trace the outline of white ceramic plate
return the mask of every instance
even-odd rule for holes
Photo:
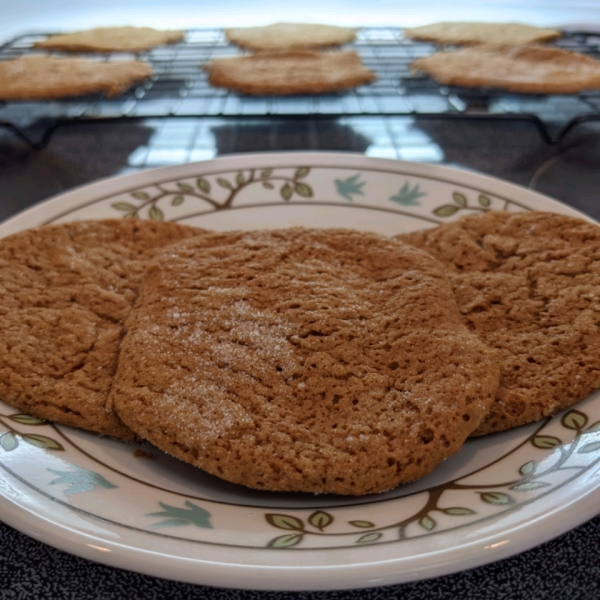
[[[258,492],[223,482],[145,445],[134,446],[30,418],[0,403],[0,516],[9,524],[46,543],[99,562],[167,578],[224,587],[282,590],[340,589],[390,584],[435,576],[469,568],[515,554],[571,529],[596,514],[600,500],[600,394],[595,395],[553,418],[515,430],[468,441],[461,451],[420,481],[380,495],[356,498]],[[37,225],[78,219],[120,217],[167,219],[215,229],[284,227],[294,225],[355,228],[389,234],[426,227],[490,209],[517,211],[536,209],[578,215],[574,210],[539,194],[490,178],[435,166],[367,158],[351,154],[289,153],[236,156],[140,173],[93,184],[49,200],[0,225],[0,236]]]

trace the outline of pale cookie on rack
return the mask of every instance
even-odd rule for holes
[[[342,51],[322,52],[306,50],[276,53],[262,53],[251,55],[214,59],[204,65],[212,85],[226,88],[253,95],[283,95],[324,93],[341,91],[372,82],[377,77],[363,65],[359,56],[354,51]]]
[[[149,260],[167,244],[198,234],[200,230],[178,224],[129,219],[125,220],[85,221],[43,227],[20,232],[0,240],[0,399],[8,404],[37,417],[124,439],[131,439],[135,436],[106,406],[108,394],[116,368],[123,324],[135,300]]]
[[[505,212],[491,212],[469,217],[428,230],[399,235],[398,239],[428,251],[445,266],[464,322],[485,343],[498,351],[501,363],[501,378],[497,397],[488,414],[473,435],[481,435],[536,421],[573,405],[600,387],[600,226],[583,220],[563,215],[540,212],[513,213]]]
[[[356,28],[344,27],[320,24],[298,23],[287,23],[283,22],[259,27],[231,28],[225,30],[226,37],[232,42],[243,48],[258,51],[266,50],[271,51],[302,49],[321,48],[341,45],[353,41],[356,35]]]
[[[35,43],[34,47],[38,48],[76,52],[139,52],[167,44],[178,42],[184,39],[185,32],[178,30],[158,30],[147,27],[139,27],[124,26],[120,27],[103,27],[82,31],[51,36],[44,40]]]
[[[518,45],[549,41],[561,37],[562,32],[552,29],[544,28],[518,23],[461,22],[441,22],[423,26],[405,29],[404,33],[407,38],[443,44],[467,45],[476,44],[497,44]]]
[[[53,99],[102,92],[108,97],[116,96],[130,88],[135,83],[150,77],[153,72],[151,66],[143,62],[137,61],[103,62],[78,58],[59,58],[43,56],[28,56],[0,62],[0,99],[5,100],[34,99]]]
[[[544,94],[565,94],[600,88],[600,61],[585,55],[565,51],[557,48],[535,45],[509,46],[478,45],[454,51],[442,52],[414,61],[411,66],[414,72],[423,72],[445,85],[473,87],[496,88],[521,93]]]
[[[437,262],[424,252],[375,234],[346,230],[297,229],[207,234],[169,248],[155,260],[127,325],[110,402],[124,422],[138,434],[165,451],[226,480],[256,489],[357,495],[382,491],[423,476],[448,456],[456,452],[486,414],[497,389],[499,372],[496,355],[463,325],[448,284]]]

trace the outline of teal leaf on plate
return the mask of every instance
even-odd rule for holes
[[[407,181],[405,183],[395,196],[391,196],[389,200],[405,206],[416,206],[420,205],[419,198],[427,195],[426,193],[421,191],[417,183],[412,189]]]
[[[51,485],[59,485],[66,484],[67,488],[64,491],[65,495],[71,495],[76,493],[80,493],[92,490],[98,487],[109,489],[118,487],[105,479],[102,475],[84,468],[73,466],[73,470],[69,471],[61,471],[48,468],[48,471],[60,477],[50,482]]]
[[[19,443],[17,436],[11,432],[6,432],[0,436],[0,445],[5,451],[9,452],[16,449],[18,447]]]
[[[337,193],[348,201],[352,201],[354,195],[364,196],[363,187],[366,182],[360,182],[359,180],[362,174],[358,173],[357,174],[348,178],[343,180],[339,179],[334,180],[336,187]]]
[[[194,525],[201,528],[213,528],[210,519],[211,516],[209,512],[186,499],[185,506],[188,508],[181,508],[169,505],[160,501],[159,504],[164,510],[147,514],[146,516],[163,517],[167,518],[151,526],[153,527],[166,527],[190,525]]]

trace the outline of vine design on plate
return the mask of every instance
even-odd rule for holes
[[[452,216],[458,212],[464,210],[482,212],[487,212],[494,209],[492,207],[492,201],[489,196],[482,193],[478,193],[477,204],[469,203],[469,202],[466,196],[462,193],[454,191],[452,195],[453,204],[445,204],[438,207],[433,210],[433,214],[439,217],[448,217]],[[506,210],[509,201],[507,201],[502,209]]]
[[[459,479],[444,483],[426,490],[427,499],[421,508],[397,522],[377,526],[375,521],[363,520],[348,521],[339,531],[325,531],[336,521],[333,514],[320,510],[312,513],[306,520],[290,514],[265,513],[266,521],[273,527],[288,532],[272,539],[267,543],[268,548],[283,549],[298,546],[307,536],[327,536],[333,538],[349,536],[353,544],[371,544],[383,541],[386,534],[396,540],[403,540],[427,534],[439,528],[439,514],[454,517],[464,517],[477,515],[478,502],[499,508],[499,513],[520,502],[519,494],[528,493],[551,487],[550,476],[561,471],[585,470],[588,465],[566,464],[575,454],[584,455],[600,454],[600,421],[588,426],[589,416],[573,408],[560,419],[562,427],[575,433],[573,440],[566,443],[556,436],[535,432],[525,442],[538,449],[558,451],[557,460],[549,466],[543,468],[534,460],[527,461],[519,468],[517,477],[508,481],[482,485],[462,483]],[[473,493],[474,503],[469,506],[445,506],[442,500],[445,493],[453,490]],[[408,527],[417,525],[409,532]]]
[[[166,213],[161,207],[164,203],[177,207],[188,201],[200,201],[208,204],[216,211],[231,209],[239,193],[250,186],[260,185],[268,191],[277,190],[283,201],[288,202],[296,195],[305,198],[313,198],[313,188],[303,180],[310,174],[310,167],[297,167],[292,176],[276,173],[273,168],[255,169],[240,171],[230,178],[222,176],[204,176],[196,178],[193,183],[188,180],[174,182],[167,184],[156,184],[150,189],[141,189],[131,192],[127,201],[121,200],[112,204],[113,209],[123,212],[123,218],[140,218],[145,214],[150,220],[163,221]],[[215,193],[218,189],[221,193]],[[224,198],[218,197],[224,194]]]
[[[49,450],[64,451],[62,444],[50,437],[41,434],[21,433],[16,426],[0,418],[0,423],[8,430],[0,436],[0,446],[4,451],[9,452],[17,449],[22,441],[30,445]],[[14,423],[27,426],[36,426],[47,425],[46,421],[30,415],[22,413],[8,415],[8,419]]]

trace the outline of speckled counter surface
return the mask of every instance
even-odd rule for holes
[[[600,220],[600,125],[577,126],[559,145],[547,145],[532,123],[419,119],[407,117],[350,117],[338,120],[259,123],[241,119],[234,122],[216,118],[165,119],[119,123],[78,124],[57,129],[46,148],[34,152],[9,132],[0,131],[0,219],[4,220],[20,210],[53,195],[97,179],[138,170],[241,152],[299,150],[351,151],[379,157],[398,158],[448,165],[493,175],[552,196]],[[52,548],[10,528],[10,523],[0,525],[0,600],[137,598],[218,599],[354,599],[377,600],[387,598],[485,599],[600,599],[600,516],[558,538],[526,552],[486,566],[448,576],[396,586],[350,591],[298,593],[255,592],[209,588],[159,579],[96,564]]]

